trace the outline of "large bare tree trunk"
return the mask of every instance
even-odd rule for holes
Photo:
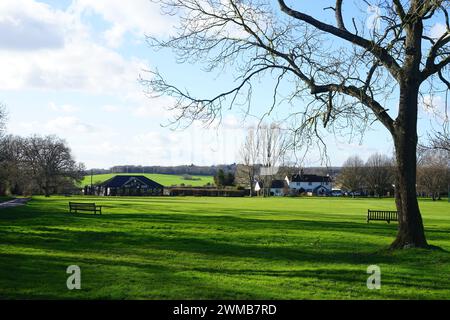
[[[416,247],[427,247],[422,219],[416,196],[416,176],[417,128],[417,116],[419,85],[413,80],[408,80],[400,86],[400,95],[399,114],[393,135],[396,153],[396,204],[399,215],[399,227],[397,236],[395,240],[391,245],[392,249]]]

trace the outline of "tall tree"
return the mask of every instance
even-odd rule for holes
[[[3,104],[0,103],[0,139],[1,139],[4,133],[5,129],[7,115],[6,108]]]
[[[219,115],[225,105],[250,102],[253,81],[271,75],[275,81],[272,103],[267,106],[270,112],[276,105],[277,91],[283,86],[283,97],[289,89],[288,101],[298,101],[309,93],[312,102],[292,113],[300,116],[294,131],[303,140],[309,142],[316,136],[321,139],[320,124],[333,132],[361,132],[375,120],[379,121],[391,135],[395,146],[396,164],[396,203],[399,214],[399,226],[397,236],[390,248],[428,247],[416,195],[416,153],[419,92],[449,88],[450,41],[449,0],[365,0],[360,3],[377,7],[379,14],[369,20],[373,22],[367,32],[365,10],[348,10],[355,3],[338,0],[327,12],[334,13],[335,23],[328,23],[305,12],[303,1],[297,1],[294,8],[282,0],[278,0],[278,8],[270,0],[161,0],[165,13],[181,15],[177,33],[168,39],[149,38],[149,43],[156,48],[172,48],[181,62],[205,63],[207,71],[233,66],[236,73],[236,85],[212,97],[199,98],[169,82],[159,72],[152,72],[150,78],[143,80],[148,86],[150,95],[174,97],[173,109],[181,111],[175,120],[200,120],[209,121]],[[444,27],[444,33],[436,35],[426,33],[438,20]],[[390,111],[383,104],[397,98],[397,107]]]
[[[345,189],[349,191],[353,194],[355,192],[361,192],[364,186],[365,174],[364,161],[358,156],[351,156],[343,163],[341,172],[338,177],[338,181],[342,186]]]
[[[256,137],[255,128],[249,128],[246,135],[245,140],[240,150],[240,156],[242,164],[238,166],[236,174],[236,178],[240,180],[244,180],[246,184],[250,187],[250,191],[249,196],[252,196],[257,173],[259,168],[258,164],[260,151],[260,145]]]
[[[263,185],[263,196],[270,196],[270,188],[275,175],[278,173],[279,166],[283,164],[288,145],[288,141],[285,132],[278,123],[272,123],[270,124],[261,124],[257,130],[256,136],[259,154],[258,155],[260,165],[259,179]]]
[[[383,196],[387,191],[392,189],[392,184],[395,182],[393,178],[393,165],[391,159],[384,155],[376,153],[369,157],[365,165],[364,171],[364,176],[367,187],[375,196]]]
[[[423,192],[432,197],[433,200],[440,199],[441,194],[446,192],[450,182],[450,167],[449,169],[450,152],[445,150],[435,150],[425,149],[421,151],[421,155],[418,162],[418,177],[417,181],[418,185],[418,190]]]
[[[23,182],[28,173],[22,164],[22,154],[23,139],[19,137],[10,135],[7,135],[0,140],[0,195],[5,195],[14,193],[15,190],[20,183],[22,190],[25,187]]]

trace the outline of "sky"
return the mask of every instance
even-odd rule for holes
[[[138,78],[146,75],[146,70],[160,70],[182,87],[188,87],[194,91],[210,94],[230,85],[231,75],[226,72],[219,77],[201,72],[199,66],[177,64],[174,55],[169,52],[154,52],[145,41],[145,35],[164,37],[171,33],[177,21],[172,17],[161,15],[158,5],[147,0],[0,0],[0,101],[9,111],[7,132],[23,136],[55,134],[68,142],[77,160],[84,163],[89,168],[106,168],[116,165],[175,165],[186,164],[209,165],[239,162],[239,149],[245,135],[245,128],[254,124],[254,119],[245,118],[240,108],[225,111],[221,122],[207,128],[197,123],[183,131],[167,125],[173,114],[168,108],[172,102],[169,98],[148,99]],[[391,138],[380,125],[374,124],[361,143],[331,136],[327,137],[331,164],[338,167],[349,156],[356,154],[365,159],[374,152],[392,154]],[[318,151],[312,150],[301,165],[310,166],[322,165]],[[308,2],[309,9],[322,13],[321,9],[327,1]],[[256,109],[267,104],[263,96],[252,100]],[[436,96],[433,101],[442,107],[444,99]],[[436,23],[434,32],[442,32],[442,24]],[[427,112],[423,112],[424,126],[428,123]],[[264,90],[268,84],[261,83],[260,90]]]

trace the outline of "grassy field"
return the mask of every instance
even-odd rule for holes
[[[386,250],[396,233],[396,223],[372,222],[368,225],[365,220],[366,209],[394,209],[393,199],[283,198],[279,199],[243,198],[75,198],[53,197],[49,199],[36,197],[25,207],[0,210],[0,297],[4,299],[28,298],[101,299],[444,299],[450,299],[450,204],[445,201],[434,202],[426,200],[420,202],[429,242],[444,249],[443,251],[414,249],[392,252]],[[93,201],[105,206],[103,215],[82,214],[68,215],[67,204],[69,200]],[[81,266],[82,289],[70,291],[66,289],[66,268],[73,264]],[[382,284],[381,290],[367,290],[367,266],[375,264],[381,268]]]
[[[100,183],[105,181],[117,175],[143,175],[152,180],[167,187],[168,186],[184,184],[187,186],[189,185],[194,186],[203,186],[208,183],[214,184],[213,176],[191,176],[196,180],[185,180],[182,176],[166,174],[140,174],[136,173],[130,174],[122,173],[118,174],[107,174],[93,175],[93,183]],[[85,176],[81,184],[84,188],[85,185],[90,185],[91,181],[91,176]]]

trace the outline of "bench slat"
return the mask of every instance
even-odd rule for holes
[[[386,221],[390,224],[390,221],[398,221],[398,213],[397,211],[377,210],[372,210],[368,209],[367,218],[367,222],[372,221],[370,220],[379,221]]]
[[[89,211],[94,212],[95,215],[98,211],[101,215],[102,213],[102,206],[99,206],[94,203],[83,203],[69,202],[69,210],[70,212],[75,211],[75,213],[78,211]]]

